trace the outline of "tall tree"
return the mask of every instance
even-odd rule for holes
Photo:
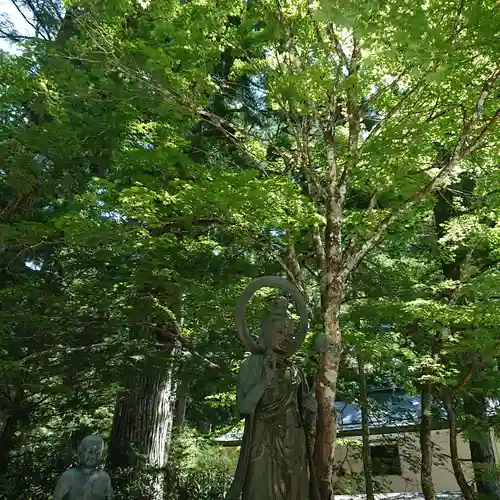
[[[465,165],[463,161],[489,143],[499,115],[493,98],[499,75],[492,44],[487,41],[487,28],[482,20],[488,15],[498,25],[498,14],[493,3],[446,4],[431,2],[417,6],[399,1],[386,3],[356,2],[335,6],[328,2],[269,2],[248,5],[247,19],[261,19],[260,29],[249,30],[244,34],[261,44],[263,57],[240,59],[239,72],[261,75],[268,109],[273,111],[280,126],[259,135],[273,151],[275,160],[270,169],[299,183],[317,210],[317,222],[311,227],[310,238],[321,291],[321,307],[327,347],[321,359],[316,386],[318,413],[315,459],[322,500],[331,497],[331,479],[336,420],[333,411],[341,349],[340,312],[343,294],[351,273],[394,223],[409,216],[418,204]],[[355,194],[360,191],[372,199],[368,206],[356,206]],[[362,217],[365,223],[362,228],[358,223]]]
[[[326,339],[315,384],[319,405],[314,458],[323,500],[331,496],[331,474],[336,430],[333,410],[342,346],[340,319],[342,302],[353,297],[366,255],[389,237],[374,265],[395,276],[408,264],[419,269],[406,281],[422,283],[424,265],[408,255],[415,249],[404,240],[428,213],[427,196],[462,172],[480,172],[479,186],[499,185],[493,159],[498,140],[495,126],[499,116],[494,99],[499,75],[495,45],[489,34],[500,21],[494,1],[410,3],[406,0],[350,2],[335,7],[329,2],[264,1],[243,3],[198,1],[137,4],[126,2],[72,4],[55,34],[41,36],[21,58],[3,63],[2,128],[2,262],[8,310],[3,313],[2,349],[8,353],[10,414],[21,415],[14,403],[37,372],[24,367],[44,369],[50,381],[74,389],[79,381],[114,386],[107,396],[121,389],[114,417],[110,457],[113,465],[163,465],[172,415],[168,402],[175,386],[174,372],[188,352],[204,366],[231,365],[232,332],[209,317],[218,314],[229,324],[231,305],[244,279],[261,271],[284,272],[308,293],[314,329],[324,328]],[[480,316],[481,300],[460,312],[452,305],[440,308],[434,297],[403,288],[391,291],[393,331],[399,329],[401,346],[429,354],[438,329],[446,349],[453,343],[429,312],[445,321],[469,325]],[[192,393],[207,395],[209,380],[228,388],[230,378],[190,365],[198,380],[211,373]],[[416,363],[425,383],[441,369],[434,356],[424,356]],[[422,339],[403,338],[408,324],[416,323],[426,332]],[[461,328],[461,352],[478,347]],[[20,320],[15,307],[20,303],[33,317]],[[193,414],[204,412],[209,405],[195,404]],[[2,443],[12,443],[10,423]],[[160,476],[152,496],[161,496]],[[51,301],[46,305],[41,297],[49,289]],[[38,339],[43,335],[48,348],[42,350]],[[374,294],[389,287],[380,281]],[[73,366],[63,370],[63,358]]]

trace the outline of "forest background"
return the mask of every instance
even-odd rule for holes
[[[427,500],[435,498],[430,437],[434,406],[445,407],[453,436],[460,432],[470,441],[476,484],[464,484],[459,460],[452,464],[465,499],[478,493],[500,499],[497,470],[488,428],[498,420],[486,414],[487,399],[498,398],[500,213],[498,102],[500,11],[493,0],[449,1],[366,0],[345,2],[288,0],[97,1],[13,0],[10,8],[29,30],[21,33],[5,15],[0,23],[0,35],[10,50],[0,52],[0,351],[0,494],[6,498],[47,499],[58,475],[71,464],[77,442],[90,431],[104,435],[110,446],[107,461],[119,498],[220,498],[231,476],[234,459],[212,446],[212,438],[239,422],[234,409],[234,378],[245,351],[235,337],[233,314],[236,299],[250,279],[266,274],[282,275],[293,281],[308,299],[311,333],[297,360],[315,383],[318,405],[314,459],[322,500],[331,498],[336,421],[332,406],[338,392],[370,411],[370,402],[360,387],[402,387],[423,399],[420,436],[422,489]],[[365,455],[364,489],[372,496],[370,462]],[[255,300],[255,325],[267,299]]]

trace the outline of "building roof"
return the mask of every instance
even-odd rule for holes
[[[421,407],[421,401],[420,396],[409,396],[400,388],[389,389],[384,388],[369,391],[369,401],[370,407],[369,418],[370,434],[386,434],[417,431],[419,427]],[[338,431],[338,437],[361,436],[361,408],[353,402],[349,402],[340,397],[334,405],[337,413]],[[216,442],[224,446],[237,446],[241,443],[244,427],[243,422],[216,439]],[[446,413],[442,407],[436,406],[434,410],[433,429],[447,428]],[[487,412],[491,416],[500,412],[500,400],[487,399],[488,408]]]
[[[369,417],[370,423],[370,430],[372,434],[392,433],[413,430],[419,425],[421,405],[420,396],[410,397],[402,389],[379,389],[370,391],[369,395],[370,409]],[[361,434],[361,409],[357,404],[340,399],[334,404],[337,412],[339,437],[352,436],[357,436]],[[230,446],[237,446],[241,441],[243,434],[243,424],[237,426],[215,440],[220,444]],[[436,407],[435,414],[435,428],[442,427],[446,416],[442,409]]]
[[[378,389],[370,392],[369,397],[370,408],[369,415],[369,424],[371,430],[393,428],[397,429],[419,424],[420,418],[421,405],[420,396],[411,397],[406,394],[401,389]],[[341,400],[335,402],[339,434],[341,432],[351,434],[351,431],[361,431],[361,409],[357,404]],[[440,411],[436,409],[436,419],[440,420],[446,416]]]

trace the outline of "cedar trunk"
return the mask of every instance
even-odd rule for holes
[[[185,379],[178,384],[175,406],[175,410],[173,424],[173,428],[177,431],[181,431],[185,420],[185,416],[187,407],[187,402],[189,386],[189,381]]]
[[[482,397],[473,397],[469,396],[465,398],[464,407],[465,412],[473,417],[479,422],[478,427],[484,430],[480,439],[477,438],[469,440],[469,444],[474,471],[476,487],[477,491],[481,498],[492,500],[500,500],[500,488],[496,471],[496,462],[490,430],[487,421],[486,400]],[[476,431],[475,436],[479,433]],[[480,423],[484,423],[482,427]]]
[[[420,436],[421,458],[421,485],[425,500],[436,500],[436,495],[432,477],[433,456],[431,435],[432,427],[432,407],[433,397],[431,384],[424,384],[421,391],[421,413]]]
[[[449,428],[449,440],[451,460],[455,477],[465,500],[474,500],[474,493],[467,481],[463,472],[458,451],[458,447],[457,443],[458,437],[458,433],[456,413],[454,405],[453,396],[449,394],[444,394],[442,399],[446,409]]]
[[[365,483],[366,500],[375,500],[372,476],[372,471],[370,447],[370,442],[369,419],[368,415],[369,409],[367,385],[366,384],[366,377],[363,354],[361,352],[358,356],[358,368],[360,387],[360,402],[362,426],[362,441],[363,463],[363,467]]]
[[[164,468],[169,447],[173,420],[173,406],[175,387],[171,369],[167,369],[162,372],[138,376],[132,380],[128,389],[121,392],[117,399],[112,429],[108,460],[110,468],[119,470],[123,475],[119,483],[125,498],[133,491],[133,496],[146,500],[163,500],[164,480],[163,472],[151,470],[149,476],[145,471],[144,467],[157,469]]]

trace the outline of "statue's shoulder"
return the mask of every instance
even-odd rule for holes
[[[99,470],[94,473],[95,480],[96,479],[102,480],[106,480],[110,479],[110,477],[108,473],[104,470]]]
[[[68,469],[64,472],[61,475],[59,480],[63,482],[73,481],[78,474],[78,469],[75,467],[71,467],[73,468]]]
[[[99,470],[93,473],[91,480],[89,482],[89,487],[93,495],[97,498],[108,498],[105,494],[111,490],[111,482],[109,474],[103,470]]]
[[[264,364],[265,356],[262,354],[252,354],[245,358],[242,362],[240,368],[241,371],[252,371],[257,369],[261,369]]]
[[[241,364],[238,377],[241,383],[242,383],[246,386],[251,385],[254,381],[259,379],[262,375],[263,371],[265,357],[261,354],[252,354],[244,359]]]
[[[59,476],[54,492],[53,497],[54,500],[61,500],[66,497],[68,493],[72,488],[77,478],[78,474],[78,470],[76,468],[68,469]]]

